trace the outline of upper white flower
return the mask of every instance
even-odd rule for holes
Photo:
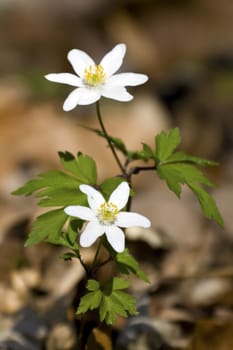
[[[125,86],[136,86],[145,83],[148,79],[147,75],[134,73],[126,73],[114,74],[121,67],[126,50],[126,44],[118,44],[109,52],[105,55],[98,66],[88,54],[81,50],[77,49],[70,50],[67,57],[77,75],[69,73],[54,73],[46,75],[45,78],[51,81],[70,85],[76,87],[68,96],[64,103],[63,108],[65,111],[69,111],[73,109],[78,105],[86,105],[91,104],[99,100],[101,96],[120,101],[129,101],[133,99],[133,96],[127,92]]]
[[[105,233],[108,241],[115,251],[119,252],[123,252],[125,248],[125,238],[123,230],[119,227],[125,228],[135,226],[146,227],[150,227],[151,223],[147,218],[137,213],[121,211],[120,210],[124,208],[129,198],[130,189],[127,182],[122,182],[111,194],[108,201],[106,201],[101,193],[88,185],[80,185],[80,190],[87,195],[89,207],[81,206],[69,206],[64,209],[65,213],[71,216],[77,217],[89,221],[80,237],[80,245],[83,247],[90,247],[97,239]]]

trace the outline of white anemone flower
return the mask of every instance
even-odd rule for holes
[[[80,236],[80,245],[83,247],[90,247],[98,238],[105,233],[108,241],[115,251],[119,253],[124,251],[125,247],[125,236],[123,231],[120,227],[125,228],[134,226],[145,227],[150,227],[151,223],[145,216],[132,212],[121,211],[125,206],[128,201],[130,190],[129,186],[127,182],[122,182],[111,194],[108,201],[106,201],[101,193],[89,185],[80,185],[80,190],[87,195],[89,207],[81,206],[69,206],[64,209],[65,213],[71,216],[80,218],[83,220],[89,221]]]
[[[126,50],[126,44],[118,44],[109,52],[104,56],[98,65],[94,61],[88,54],[81,50],[77,49],[70,50],[67,57],[73,68],[76,74],[66,73],[54,73],[46,75],[45,78],[51,81],[70,85],[76,88],[68,95],[63,106],[64,111],[69,111],[73,109],[78,105],[89,105],[99,100],[101,96],[112,99],[125,102],[133,99],[133,96],[127,92],[125,86],[136,86],[145,83],[148,79],[148,75],[133,73],[124,73],[114,74],[121,67]]]

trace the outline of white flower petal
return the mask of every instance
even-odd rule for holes
[[[102,204],[106,201],[105,200],[102,194],[91,186],[83,184],[79,186],[80,190],[81,191],[87,195],[87,198],[89,205],[94,212],[97,212],[101,204]]]
[[[125,237],[124,233],[119,227],[115,226],[106,226],[105,232],[107,237],[107,239],[110,244],[113,248],[113,249],[119,253],[123,252],[125,248]]]
[[[65,111],[69,111],[73,109],[78,105],[88,105],[93,103],[100,99],[100,92],[96,89],[91,89],[84,87],[86,88],[79,88],[72,91],[68,96],[63,105],[64,112]]]
[[[137,213],[131,212],[120,212],[117,216],[115,223],[118,226],[126,228],[127,227],[133,227],[135,226],[144,227],[146,228],[151,226],[151,223],[149,219],[148,219],[144,216]]]
[[[46,75],[45,74],[45,78],[50,81],[60,83],[67,84],[72,86],[79,87],[83,86],[83,83],[81,79],[75,75],[74,74],[66,73],[54,73]]]
[[[86,68],[90,68],[88,67],[96,64],[95,63],[91,57],[88,54],[81,50],[77,49],[71,49],[73,50],[69,51],[67,57],[73,68],[76,73],[82,78],[84,77],[84,72]]]
[[[96,218],[95,214],[90,208],[83,206],[69,206],[64,209],[64,210],[66,214],[72,216],[77,217],[83,220],[90,220],[88,221],[96,220]]]
[[[148,76],[143,74],[133,73],[119,73],[121,74],[117,74],[110,77],[107,82],[109,85],[116,86],[135,86],[140,85],[144,83],[148,80]]]
[[[107,77],[109,77],[117,71],[120,67],[122,65],[123,59],[125,55],[126,49],[126,45],[124,44],[118,44],[109,52],[104,56],[100,63],[104,69],[105,73],[106,73]]]
[[[107,98],[113,99],[119,101],[125,102],[129,101],[133,99],[133,96],[127,92],[127,90],[123,87],[116,86],[114,87],[110,86],[107,84],[105,84],[101,92],[101,95]]]
[[[88,247],[92,245],[97,239],[99,237],[104,234],[104,230],[102,226],[101,226],[96,222],[89,222],[80,236],[80,245],[83,247]]]
[[[127,204],[129,196],[130,190],[130,188],[127,182],[123,181],[125,182],[120,183],[116,189],[114,190],[110,196],[108,201],[116,205],[119,211],[120,210]]]

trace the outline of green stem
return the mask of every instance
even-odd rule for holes
[[[102,239],[100,239],[98,244],[94,259],[91,267],[91,273],[95,271],[94,270],[98,256],[101,246],[102,242]]]
[[[123,175],[125,175],[125,170],[119,158],[111,141],[109,137],[103,122],[100,110],[100,105],[98,100],[96,103],[96,108],[98,120],[100,124],[101,128],[106,139],[114,157]]]

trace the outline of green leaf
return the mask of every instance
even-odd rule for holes
[[[177,152],[173,154],[166,160],[166,164],[171,163],[178,163],[182,162],[183,163],[187,163],[195,165],[204,166],[215,166],[219,163],[202,158],[189,155],[184,152]]]
[[[157,173],[161,179],[165,180],[170,190],[174,192],[179,198],[182,190],[182,185],[187,185],[197,197],[205,216],[210,219],[214,219],[220,226],[223,226],[223,221],[221,215],[218,210],[214,200],[201,186],[216,187],[196,166],[213,166],[218,164],[216,163],[202,158],[191,156],[183,152],[174,152],[180,141],[180,134],[178,128],[176,128],[166,133],[162,132],[155,138],[156,147],[155,156]]]
[[[81,297],[79,306],[77,310],[77,314],[83,314],[87,312],[89,310],[93,310],[99,307],[100,304],[102,300],[102,294],[100,290],[96,290],[96,291],[89,292],[82,297]]]
[[[71,173],[70,174],[56,170],[49,171],[38,176],[38,178],[31,180],[12,194],[18,195],[30,195],[35,192],[35,196],[39,199],[38,205],[45,207],[54,206],[81,205],[86,204],[86,195],[82,193],[79,189],[80,184],[95,184],[97,176],[95,163],[93,159],[80,153],[77,158],[68,152],[65,153],[59,152],[63,168]]]
[[[201,183],[210,187],[216,187],[208,178],[204,176],[202,172],[190,164],[180,163],[172,164],[166,163],[166,164],[158,166],[157,171],[158,175],[167,182],[168,187],[179,197],[181,193],[181,185],[186,184],[193,182]]]
[[[148,160],[151,159],[155,158],[154,157],[154,154],[150,146],[144,143],[143,144],[143,151],[141,152],[144,158]]]
[[[99,289],[100,287],[100,283],[97,281],[93,279],[89,279],[91,280],[88,280],[87,285],[87,289],[90,291],[95,291]]]
[[[58,209],[50,211],[37,217],[33,224],[32,229],[27,240],[25,244],[25,246],[30,246],[30,245],[39,243],[43,241],[56,242],[56,240],[59,240],[59,237],[61,233],[63,227],[67,219],[67,216],[64,211],[63,208],[62,209]]]
[[[137,314],[136,307],[136,301],[132,296],[127,293],[122,291],[122,289],[126,289],[128,287],[129,283],[121,278],[116,277],[102,286],[101,287],[98,281],[94,280],[88,280],[87,286],[88,292],[81,298],[79,308],[78,306],[77,313],[80,314],[85,313],[89,310],[93,310],[99,308],[100,320],[105,322],[110,325],[115,323],[117,314],[123,317],[128,317],[128,314],[135,315]]]
[[[114,147],[120,151],[126,156],[127,156],[127,152],[128,152],[126,147],[122,139],[108,135],[108,138],[114,146]],[[99,136],[104,138],[105,140],[106,138],[106,137],[102,130],[95,128],[88,127],[83,125],[79,125],[83,128],[93,132]]]
[[[69,248],[75,252],[75,256],[77,257],[77,253],[79,250],[79,246],[77,240],[78,231],[80,230],[83,224],[83,221],[78,219],[70,219],[68,227],[67,232],[61,232],[61,234],[60,235],[56,237],[55,241],[50,241],[50,243],[63,246]],[[70,253],[73,254],[73,253],[74,252]]]
[[[97,180],[97,175],[96,164],[94,160],[90,157],[81,153],[78,154],[78,155],[76,159],[71,153],[67,152],[59,152],[59,156],[62,164],[65,170],[66,170],[76,177],[80,183],[85,184],[95,184]]]
[[[120,271],[121,272],[125,274],[134,273],[137,277],[146,282],[149,283],[149,280],[147,276],[140,267],[139,263],[136,260],[129,252],[128,249],[125,249],[122,253],[118,253],[115,258],[117,263],[117,265]]]
[[[178,128],[174,128],[176,129],[172,129],[166,134],[165,132],[161,132],[160,134],[156,136],[155,141],[155,147],[156,145],[155,152],[155,158],[160,160],[161,161],[167,160],[167,159],[173,152],[179,144],[181,139],[180,138],[180,133]]]
[[[108,199],[111,194],[117,187],[121,182],[125,181],[126,180],[120,177],[112,177],[114,178],[109,178],[104,181],[100,186],[100,190],[104,197],[105,197],[107,201]]]
[[[224,223],[220,213],[213,198],[205,191],[199,186],[198,185],[193,183],[189,183],[189,186],[191,190],[195,193],[198,199],[202,209],[205,215],[208,219],[213,219],[220,225],[218,226],[224,227]]]
[[[12,194],[19,195],[24,195],[28,196],[35,192],[35,196],[39,199],[38,205],[46,207],[51,206],[82,205],[86,203],[86,197],[79,189],[79,185],[82,183],[79,180],[63,172],[55,170],[53,170],[39,175],[39,177],[28,182],[23,186],[14,192]]]
[[[63,254],[59,257],[62,259],[66,261],[72,260],[73,258],[77,258],[77,254],[76,254],[72,252],[67,252]]]
[[[126,289],[128,286],[128,282],[120,278],[115,277],[110,281],[105,284],[103,288],[103,292],[102,301],[100,305],[100,321],[104,321],[108,324],[114,324],[116,320],[116,315],[119,315],[127,318],[128,314],[135,315],[137,314],[136,307],[136,302],[134,298],[126,292],[122,292],[121,289]]]

